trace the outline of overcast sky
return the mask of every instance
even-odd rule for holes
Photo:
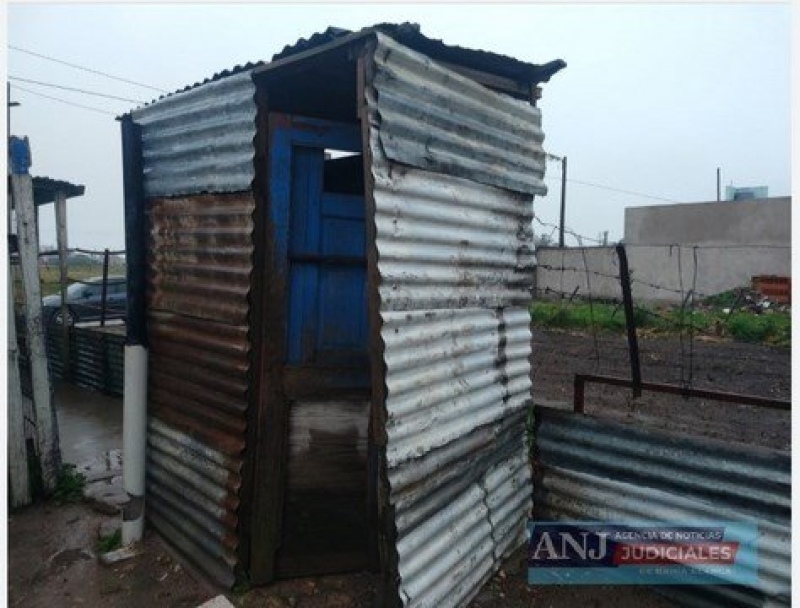
[[[716,199],[716,168],[721,166],[723,185],[768,185],[770,196],[790,195],[790,5],[440,5],[169,5],[15,5],[8,6],[9,45],[171,92],[246,61],[267,60],[286,45],[333,25],[354,30],[378,22],[418,22],[424,34],[451,44],[503,53],[534,64],[562,58],[569,66],[543,86],[542,107],[546,152],[569,158],[566,226],[593,239],[608,229],[611,240],[623,237],[624,207]],[[68,203],[70,247],[117,249],[124,246],[120,135],[115,116],[139,105],[12,80],[12,99],[22,105],[11,110],[11,133],[30,137],[34,174],[85,184],[87,194]],[[99,92],[146,102],[160,95],[156,90],[127,84],[9,49],[8,76]],[[535,200],[535,212],[544,223],[557,222],[560,193],[560,164],[548,163],[548,196]],[[55,243],[51,205],[42,211],[42,245]],[[74,107],[21,90],[13,85],[98,109],[105,113]],[[629,194],[585,183],[640,193]]]

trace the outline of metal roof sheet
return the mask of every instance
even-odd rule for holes
[[[365,37],[381,32],[390,36],[398,42],[417,51],[436,59],[470,67],[515,80],[528,80],[533,83],[546,82],[557,72],[567,66],[561,58],[544,64],[534,64],[496,53],[449,45],[440,40],[429,38],[422,34],[418,24],[406,22],[401,24],[383,23],[366,27],[356,32],[342,28],[330,26],[323,31],[314,33],[308,38],[302,38],[272,56],[271,62],[283,60],[343,39],[348,36]],[[203,85],[269,65],[270,62],[259,60],[216,73],[209,78],[184,87],[174,92],[163,95],[138,108],[148,107],[174,95],[195,89]]]
[[[47,177],[32,177],[35,205],[41,205],[54,202],[57,192],[63,192],[67,198],[71,198],[81,196],[85,193],[85,186]]]

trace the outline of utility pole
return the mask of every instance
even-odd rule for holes
[[[565,155],[562,159],[562,173],[561,196],[560,218],[559,231],[559,247],[564,248],[565,213],[566,211],[566,192],[567,170],[567,158]]]
[[[718,166],[717,171],[717,176],[716,174],[717,179],[716,182],[717,192],[717,202],[721,201],[721,170]]]

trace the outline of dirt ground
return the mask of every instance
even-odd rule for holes
[[[142,544],[142,556],[111,566],[100,565],[96,558],[99,527],[113,518],[94,511],[84,503],[60,505],[52,503],[31,506],[10,514],[8,524],[8,603],[9,607],[32,608],[91,607],[126,608],[137,606],[176,608],[193,608],[216,594],[208,586],[191,576],[172,556],[154,533],[147,533]]]
[[[11,512],[8,519],[8,604],[13,607],[52,608],[84,606],[193,608],[220,593],[186,568],[154,532],[147,530],[140,556],[112,566],[103,566],[96,560],[98,529],[115,518],[94,511],[86,502],[60,506],[50,502]],[[644,380],[688,384],[690,360],[692,386],[785,399],[790,399],[790,350],[783,348],[723,342],[698,342],[691,345],[674,338],[644,338],[640,342]],[[790,446],[789,413],[648,393],[634,402],[626,389],[591,386],[586,393],[586,412],[631,422],[782,449]],[[534,337],[534,394],[536,402],[570,408],[574,373],[599,373],[630,377],[625,336],[585,334],[537,330]],[[568,608],[576,605],[591,608],[662,608],[673,604],[645,587],[528,587],[526,580],[525,553],[521,549],[506,562],[500,572],[487,583],[472,603],[472,608]],[[299,579],[227,595],[236,606],[278,608],[367,608],[376,604],[377,576],[367,573]],[[66,461],[77,462],[113,447],[120,448],[121,401],[70,387],[62,388],[59,415]]]
[[[719,339],[695,339],[694,343],[674,337],[642,337],[639,341],[643,381],[658,382],[784,400],[791,400],[791,350],[785,347],[740,343]],[[585,401],[587,414],[695,435],[710,437],[788,451],[791,441],[790,412],[651,392],[646,392],[637,400],[632,399],[630,389],[587,383]],[[573,380],[576,373],[589,373],[631,378],[627,341],[625,335],[606,333],[597,334],[538,329],[534,331],[533,349],[534,399],[537,403],[571,408],[573,400]]]

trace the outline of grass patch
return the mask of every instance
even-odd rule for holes
[[[744,342],[763,343],[785,346],[791,345],[791,318],[789,313],[767,312],[760,314],[744,311],[728,314],[716,309],[683,311],[678,308],[655,308],[637,307],[633,313],[637,329],[652,334],[677,335],[681,333],[708,334],[731,337]],[[537,327],[596,330],[623,333],[626,327],[625,315],[621,305],[596,302],[591,305],[585,302],[570,303],[562,302],[535,302],[530,309],[533,324]]]
[[[74,503],[83,500],[83,490],[86,483],[86,479],[84,475],[76,471],[75,465],[71,464],[64,464],[59,475],[53,495],[54,500],[59,504]]]
[[[762,342],[781,345],[789,345],[791,341],[791,320],[788,314],[777,313],[756,315],[747,313],[735,313],[730,316],[727,325],[731,335],[740,341],[757,343]]]
[[[101,537],[96,544],[96,551],[101,554],[110,552],[120,548],[122,544],[121,539],[121,530],[118,529],[111,535]]]

